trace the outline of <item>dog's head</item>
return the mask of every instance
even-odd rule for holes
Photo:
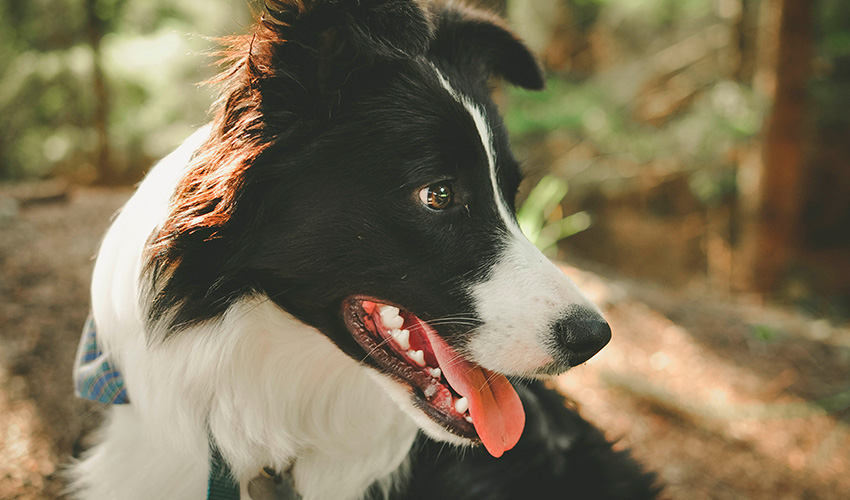
[[[532,377],[559,373],[586,361],[608,342],[611,332],[595,307],[522,234],[515,219],[515,196],[522,176],[487,85],[493,75],[530,90],[543,88],[542,74],[531,52],[495,18],[479,11],[452,5],[423,8],[413,0],[305,1],[268,1],[267,10],[251,36],[230,40],[232,65],[223,78],[224,92],[211,137],[195,158],[195,166],[178,187],[168,219],[153,242],[149,265],[158,295],[149,311],[151,322],[168,322],[172,332],[185,325],[214,318],[245,294],[263,295],[300,320],[315,327],[351,357],[371,367],[380,382],[429,435],[457,442],[481,440],[496,457],[515,444],[525,422],[521,403],[505,376]]]

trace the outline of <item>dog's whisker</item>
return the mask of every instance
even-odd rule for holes
[[[426,323],[431,324],[440,322],[455,321],[463,321],[480,324],[484,322],[474,317],[462,316],[458,316],[456,317],[447,317],[437,318],[426,321]]]
[[[481,325],[481,323],[471,321],[453,320],[444,320],[442,321],[438,321],[428,322],[429,326],[439,326],[450,325],[467,326],[471,326],[476,327]]]
[[[463,355],[458,353],[447,361],[447,362],[443,364],[443,366],[448,367],[453,367],[458,364],[463,363],[468,363]]]
[[[392,340],[389,338],[385,338],[369,351],[357,364],[362,364],[371,356],[381,348]]]
[[[484,389],[484,387],[489,385],[491,381],[495,379],[497,377],[501,375],[493,371],[490,375],[485,381],[479,388],[479,391],[483,389]]]
[[[426,323],[433,321],[447,320],[456,319],[460,319],[481,322],[481,320],[470,315],[462,313],[452,314],[438,317],[430,319]]]

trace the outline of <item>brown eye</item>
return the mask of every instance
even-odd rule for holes
[[[451,206],[454,200],[454,196],[452,188],[450,184],[446,182],[439,182],[423,188],[419,191],[419,197],[422,203],[428,207],[435,210],[443,210]]]

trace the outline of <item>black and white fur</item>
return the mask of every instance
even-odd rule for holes
[[[92,284],[92,304],[101,346],[123,373],[132,404],[112,407],[96,444],[72,470],[77,497],[84,499],[205,499],[211,438],[246,492],[246,484],[263,466],[291,472],[304,500],[387,498],[646,498],[653,497],[652,479],[539,382],[527,382],[581,364],[607,342],[608,330],[595,306],[521,234],[514,217],[514,199],[521,176],[487,85],[492,75],[532,90],[543,87],[542,75],[532,55],[495,17],[451,3],[424,7],[413,0],[270,1],[253,34],[229,41],[232,66],[222,78],[222,96],[215,121],[197,132],[151,171],[111,226],[99,251]],[[342,302],[354,294],[384,298],[433,323],[442,337],[472,363],[525,381],[517,385],[528,418],[520,444],[497,460],[437,424],[414,404],[409,388],[381,370],[352,338],[342,318]],[[456,192],[453,206],[437,212],[423,205],[416,193],[435,182],[449,182]]]

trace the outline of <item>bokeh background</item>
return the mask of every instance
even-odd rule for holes
[[[520,218],[524,231],[600,304],[614,329],[613,342],[590,362],[553,382],[594,422],[658,474],[670,499],[850,499],[850,106],[850,3],[842,0],[495,0],[476,2],[501,13],[536,52],[547,69],[547,89],[540,93],[499,88],[496,95],[527,173]],[[88,309],[88,282],[98,242],[110,219],[151,165],[207,120],[213,89],[197,84],[215,75],[214,38],[248,30],[258,5],[250,0],[4,0],[0,5],[0,499],[62,499],[61,467],[85,447],[85,435],[100,419],[100,408],[73,399],[70,373],[79,332]]]

